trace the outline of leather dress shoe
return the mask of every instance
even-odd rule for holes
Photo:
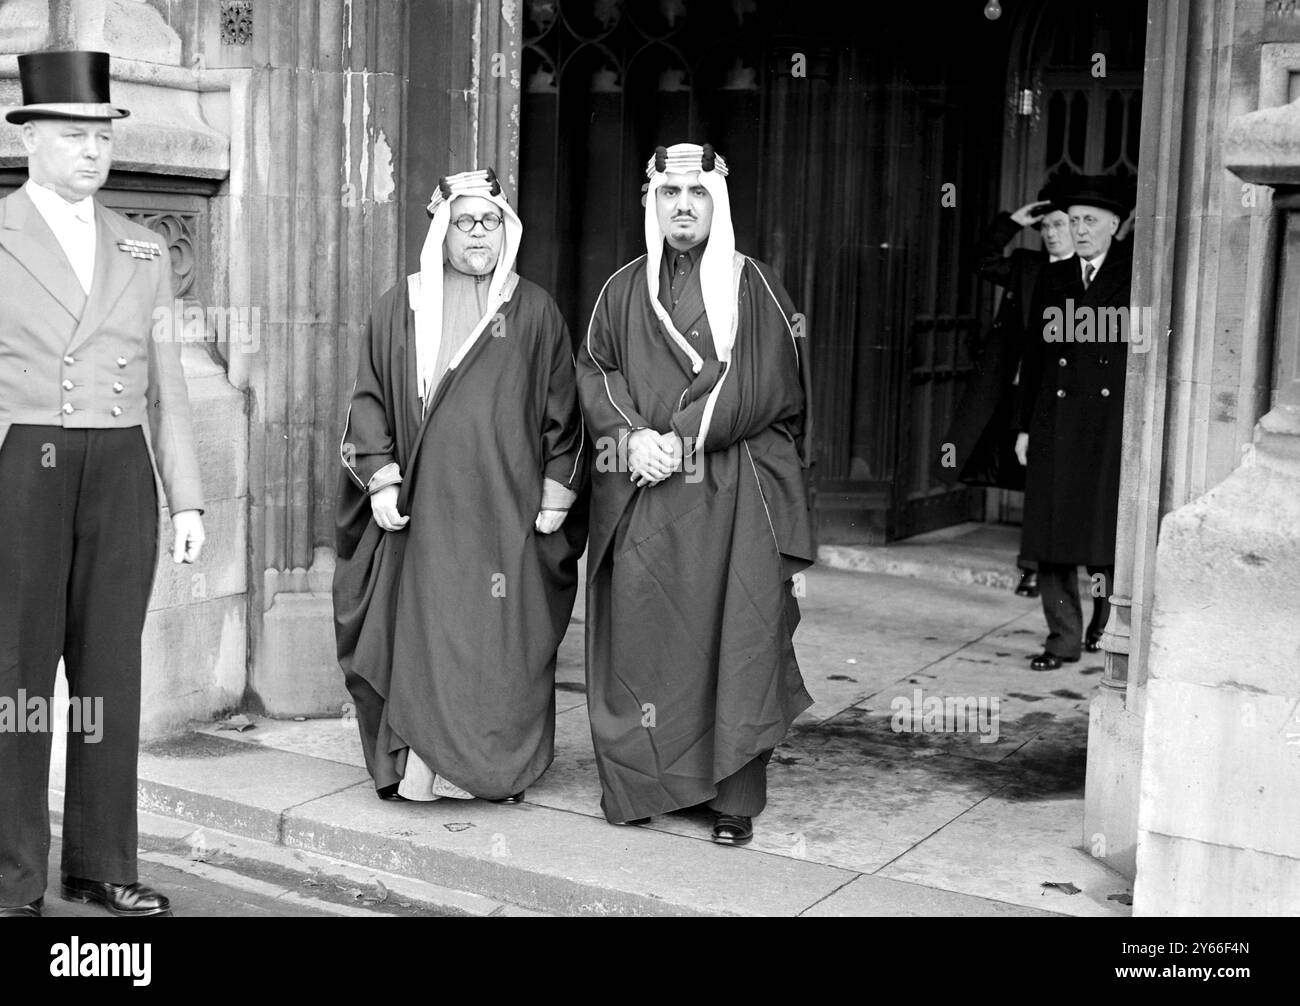
[[[401,782],[378,788],[376,791],[379,798],[386,801],[397,801],[406,802],[407,798],[399,794],[398,790]]]
[[[1079,661],[1080,657],[1062,657],[1046,651],[1032,658],[1030,666],[1032,670],[1037,671],[1055,670],[1060,668],[1063,663],[1075,663]]]
[[[715,843],[726,845],[743,845],[751,841],[753,837],[753,831],[752,818],[747,816],[719,814],[713,827],[712,838]]]
[[[1083,646],[1086,651],[1094,653],[1101,650],[1100,642],[1101,636],[1101,632],[1094,634],[1090,632],[1086,635]]]
[[[510,805],[519,804],[524,802],[526,791],[522,790],[517,793],[502,799],[489,801],[497,804]]]
[[[0,917],[42,917],[43,897],[25,905],[8,907],[0,906]]]
[[[1035,597],[1039,596],[1038,574],[1036,570],[1023,570],[1021,579],[1014,592],[1019,596],[1030,597]]]
[[[643,818],[631,819],[626,821],[616,822],[609,822],[617,826],[643,826],[651,823],[652,818],[648,817]]]
[[[124,917],[155,916],[171,916],[170,903],[167,897],[139,883],[119,884],[68,877],[62,881],[62,898],[67,901],[98,904],[114,915]]]

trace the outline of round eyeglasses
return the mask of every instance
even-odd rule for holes
[[[454,219],[453,223],[456,228],[462,232],[469,233],[476,225],[481,223],[485,231],[491,232],[500,227],[503,221],[499,214],[489,213],[477,218],[467,214],[461,215]]]

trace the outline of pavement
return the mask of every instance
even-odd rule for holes
[[[273,848],[218,832],[203,832],[200,842],[193,826],[144,814],[139,864],[140,882],[166,894],[173,904],[173,917],[308,918],[345,917],[437,917],[458,914],[447,905],[428,903],[428,892],[403,889],[399,879],[394,889],[371,871]],[[109,918],[109,913],[98,905],[63,901],[60,895],[58,865],[61,853],[61,838],[52,841],[50,881],[45,894],[44,916],[51,918]]]
[[[467,915],[746,915],[1129,916],[1132,884],[1089,855],[1082,831],[1088,706],[1102,672],[1101,653],[1054,672],[1032,672],[1027,658],[1040,650],[1044,630],[1038,600],[1014,596],[1016,529],[979,524],[894,546],[822,548],[819,562],[796,587],[804,615],[794,643],[814,706],[801,716],[769,766],[769,803],[747,848],[714,846],[706,817],[689,813],[661,815],[642,828],[610,826],[603,819],[585,704],[581,598],[558,661],[556,755],[550,769],[519,806],[447,800],[426,804],[380,802],[364,769],[355,723],[349,718],[284,721],[254,718],[244,731],[209,723],[145,746],[139,766],[144,847],[170,849],[179,870],[215,851],[234,860],[278,860],[285,889],[327,874],[321,863],[350,872],[341,889],[366,912],[365,891],[392,891],[415,912]]]

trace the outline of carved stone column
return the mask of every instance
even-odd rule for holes
[[[1172,589],[1158,574],[1170,514],[1200,497],[1234,472],[1250,443],[1255,423],[1268,406],[1271,335],[1266,312],[1275,229],[1268,190],[1244,186],[1225,171],[1222,146],[1228,115],[1252,111],[1263,99],[1266,43],[1300,34],[1300,20],[1260,0],[1173,0],[1149,5],[1138,215],[1135,230],[1133,308],[1150,313],[1142,334],[1149,352],[1130,350],[1113,609],[1102,644],[1107,651],[1106,674],[1091,709],[1083,844],[1130,877],[1136,869],[1140,810],[1173,794],[1147,794],[1141,783],[1150,739],[1183,728],[1177,713],[1156,714],[1147,707],[1153,639],[1162,592]]]
[[[401,194],[405,225],[405,271],[415,271],[428,223],[424,209],[440,175],[492,165],[501,179],[506,196],[517,206],[521,80],[521,4],[516,0],[447,0],[438,4],[413,3],[409,9],[407,44],[408,101],[405,116],[404,170]]]
[[[1272,377],[1272,408],[1260,418],[1240,467],[1207,493],[1168,514],[1162,525],[1148,669],[1134,912],[1141,915],[1270,916],[1294,913],[1300,898],[1300,724],[1300,585],[1295,574],[1300,567],[1300,100],[1234,117],[1223,143],[1224,165],[1245,183],[1243,192],[1255,198],[1255,187],[1270,187],[1272,199],[1250,199],[1259,208],[1244,255],[1259,266],[1260,281],[1246,288],[1245,316],[1260,319]],[[1300,45],[1289,43],[1288,85],[1277,92],[1300,93]],[[1261,86],[1261,102],[1281,96]]]
[[[477,141],[475,147],[479,165],[493,165],[501,180],[507,196],[517,204],[520,126],[521,72],[521,3],[517,0],[478,0],[477,9],[481,27],[476,62],[477,78],[474,82],[476,98],[471,110],[476,122]]]
[[[263,351],[243,357],[231,372],[251,390],[250,529],[253,568],[261,580],[252,585],[250,693],[256,705],[272,715],[335,714],[346,697],[334,653],[330,591],[339,436],[359,341],[373,301],[397,280],[400,237],[394,166],[399,155],[406,11],[400,0],[326,0],[316,4],[253,4],[251,36],[241,43],[227,22],[225,45],[252,62],[242,143],[247,147],[249,173],[232,208],[232,237],[253,251],[231,283],[247,287],[251,303],[263,305]]]

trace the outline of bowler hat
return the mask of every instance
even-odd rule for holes
[[[109,54],[105,52],[66,50],[20,54],[18,60],[23,104],[5,114],[8,121],[19,124],[36,119],[113,119],[127,117],[129,111],[111,105],[109,94]]]
[[[1129,184],[1123,179],[1113,176],[1093,175],[1077,177],[1054,197],[1055,204],[1066,209],[1073,205],[1085,205],[1107,210],[1124,219],[1133,207]]]

